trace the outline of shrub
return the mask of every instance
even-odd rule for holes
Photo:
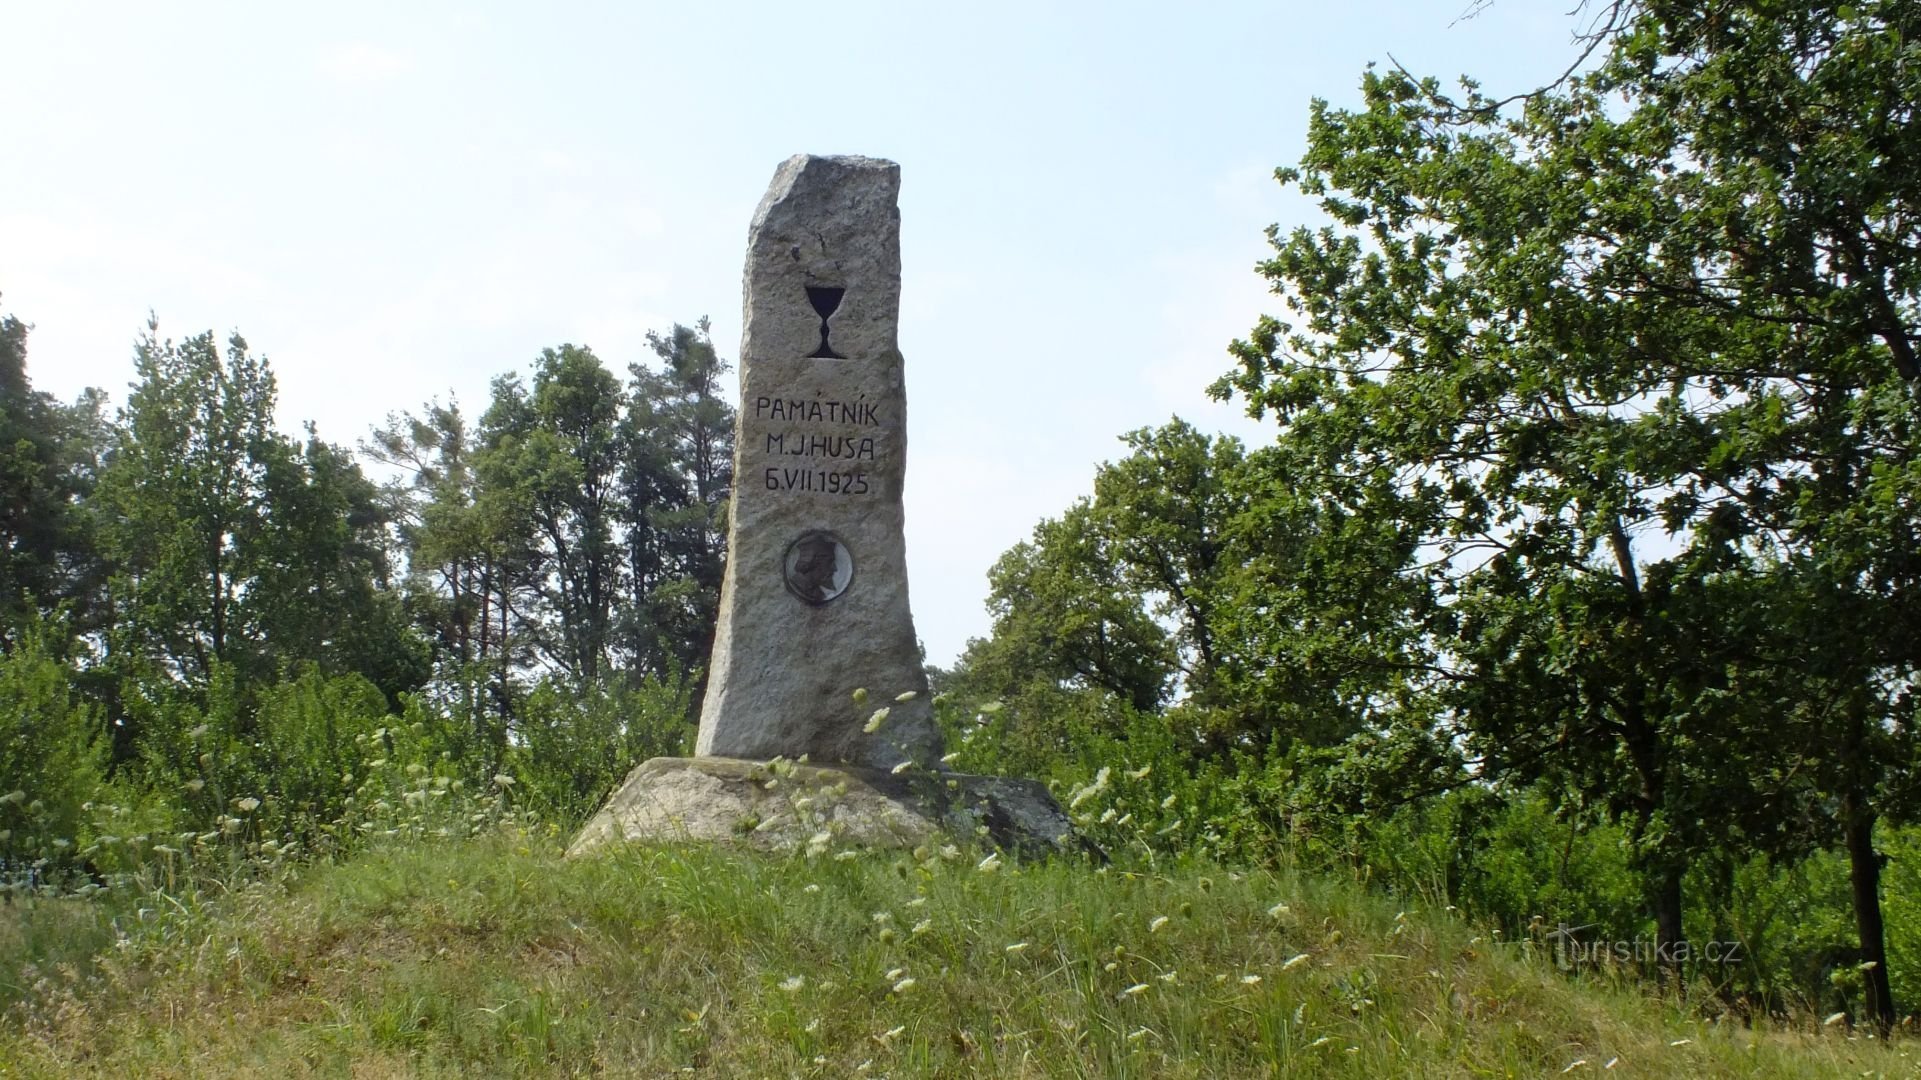
[[[68,668],[56,654],[55,643],[65,638],[63,626],[33,617],[21,627],[10,648],[0,653],[0,881],[11,887],[71,875],[81,864],[75,839],[82,835],[87,803],[101,790],[106,751],[95,712],[77,700],[71,690]]]

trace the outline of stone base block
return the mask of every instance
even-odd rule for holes
[[[574,857],[621,841],[730,841],[772,851],[853,845],[911,847],[952,837],[977,840],[1021,854],[1038,855],[1060,852],[1100,853],[1081,839],[1067,816],[1043,785],[1035,781],[940,772],[898,774],[856,766],[751,761],[724,757],[655,758],[638,765],[575,839],[567,854]]]

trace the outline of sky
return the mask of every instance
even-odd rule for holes
[[[280,426],[353,446],[389,414],[452,399],[477,418],[496,374],[526,370],[543,347],[586,344],[616,373],[651,357],[645,335],[708,316],[722,356],[738,359],[742,262],[749,219],[777,165],[794,152],[867,154],[901,164],[903,291],[900,331],[908,396],[907,547],[915,621],[930,661],[945,665],[990,628],[986,573],[998,555],[1090,491],[1097,464],[1121,456],[1120,434],[1180,417],[1259,445],[1267,430],[1205,389],[1232,366],[1225,347],[1278,305],[1254,268],[1268,250],[1265,229],[1316,222],[1314,205],[1272,179],[1303,154],[1311,99],[1352,105],[1370,61],[1448,80],[1467,73],[1501,95],[1547,82],[1573,57],[1570,0],[1466,0],[1227,3],[689,3],[67,4],[0,0],[0,309],[32,324],[28,372],[36,388],[69,400],[91,385],[125,402],[135,340],[152,311],[165,337],[240,331],[278,376]]]

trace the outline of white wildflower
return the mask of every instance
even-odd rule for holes
[[[888,717],[891,711],[890,707],[883,706],[873,712],[863,727],[863,732],[870,734],[877,732]]]
[[[1106,788],[1110,777],[1110,767],[1103,766],[1097,772],[1093,781],[1079,789],[1071,795],[1068,809],[1073,810]]]
[[[1306,962],[1310,959],[1310,954],[1302,953],[1294,956],[1283,963],[1281,970],[1286,971]]]
[[[893,700],[897,703],[905,703],[914,700],[918,695],[918,691],[914,690],[908,690],[897,695]]]
[[[1118,997],[1123,998],[1135,996],[1145,992],[1150,988],[1148,984],[1144,983],[1137,983],[1120,992]]]
[[[1151,920],[1148,928],[1150,933],[1156,933],[1164,927],[1170,920],[1168,916],[1164,915],[1158,915]]]

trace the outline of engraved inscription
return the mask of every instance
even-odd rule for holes
[[[881,428],[883,423],[876,405],[862,398],[852,401],[761,396],[754,398],[752,418],[778,430],[763,430],[743,448],[758,452],[763,460],[757,464],[766,491],[792,491],[838,496],[861,496],[876,492],[878,485],[867,464],[876,461],[882,441],[879,435],[861,433],[859,429]]]
[[[875,405],[864,401],[851,402],[773,398],[761,396],[756,398],[754,416],[758,419],[781,420],[797,422],[849,424],[864,426],[880,426]]]
[[[763,471],[766,490],[815,492],[827,494],[864,495],[871,491],[869,474],[864,470],[825,470],[817,469],[768,467]]]

